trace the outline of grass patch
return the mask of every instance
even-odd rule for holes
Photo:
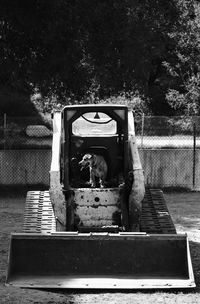
[[[187,193],[192,192],[190,188],[177,186],[172,186],[168,187],[162,187],[162,191],[168,193],[185,193],[185,192]],[[159,186],[158,188],[160,188]]]

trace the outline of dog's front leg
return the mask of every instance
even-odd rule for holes
[[[94,187],[95,189],[96,185],[95,176],[93,171],[91,167],[90,170],[90,181],[91,187]]]
[[[105,184],[105,179],[106,178],[103,177],[99,178],[99,180],[100,188],[104,188]]]

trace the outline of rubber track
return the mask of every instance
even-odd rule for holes
[[[144,232],[151,234],[176,234],[176,230],[168,210],[162,191],[157,189],[146,189],[146,191],[142,206],[142,214],[140,222],[141,231]]]
[[[142,214],[140,222],[141,231],[151,234],[176,234],[176,230],[168,210],[163,194],[162,190],[152,189],[146,189],[146,191],[142,206]],[[23,232],[30,233],[51,233],[52,231],[56,231],[56,226],[54,214],[52,206],[50,199],[49,191],[29,191],[27,194],[24,217]]]
[[[56,230],[56,227],[54,214],[51,202],[50,197],[49,191],[29,191],[27,194],[25,208],[24,219],[23,228],[23,232],[30,233],[49,233]]]

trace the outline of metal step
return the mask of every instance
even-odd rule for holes
[[[158,189],[146,189],[145,196],[143,200],[142,207],[142,213],[141,217],[140,222],[141,231],[144,232],[154,234],[176,234],[176,230],[168,210],[162,191]]]
[[[49,191],[28,191],[25,206],[24,218],[23,227],[23,232],[28,233],[50,233],[56,231],[56,223],[54,214],[51,202],[50,197]]]

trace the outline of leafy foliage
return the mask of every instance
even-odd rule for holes
[[[168,63],[164,63],[170,79],[170,84],[167,91],[166,98],[170,105],[179,113],[183,113],[187,115],[199,115],[200,113],[200,39],[200,5],[194,1],[179,1],[179,4],[181,12],[181,26],[182,30],[180,32],[178,27],[173,33],[173,37],[177,42],[174,49],[173,56],[169,59]]]
[[[6,90],[28,94],[38,91],[42,93],[43,99],[43,107],[47,109],[57,103],[83,103],[94,102],[127,100],[139,111],[151,111],[155,114],[172,114],[176,109],[190,113],[198,113],[199,87],[199,6],[194,0],[164,0],[160,1],[154,0],[100,0],[48,0],[0,0],[0,69],[0,90]],[[190,102],[190,107],[186,106]]]

